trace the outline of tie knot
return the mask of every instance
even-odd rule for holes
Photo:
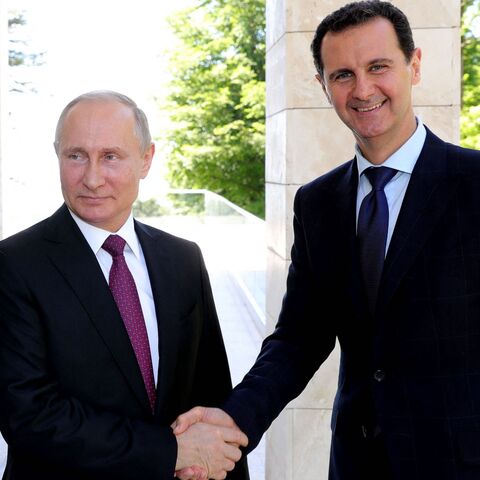
[[[105,241],[101,247],[108,252],[112,257],[116,257],[124,254],[123,253],[126,242],[123,238],[118,235],[110,235]]]
[[[383,190],[387,183],[394,177],[397,172],[397,170],[387,167],[379,167],[375,168],[371,167],[365,170],[365,174],[370,182],[374,190]]]

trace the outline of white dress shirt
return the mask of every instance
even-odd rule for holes
[[[158,327],[155,308],[151,286],[146,263],[142,249],[134,228],[133,216],[131,214],[125,223],[116,234],[122,237],[126,242],[124,252],[124,256],[128,267],[134,279],[138,293],[146,327],[150,348],[155,385],[157,382],[159,358],[158,339]],[[96,256],[108,285],[110,270],[113,262],[112,257],[109,253],[102,248],[103,243],[112,232],[107,231],[94,226],[87,223],[70,211],[73,218]]]
[[[355,149],[359,178],[357,196],[356,212],[357,226],[358,224],[358,217],[361,204],[364,198],[372,189],[371,185],[366,175],[361,175],[367,168],[385,166],[399,171],[385,187],[384,191],[386,196],[389,210],[389,221],[385,254],[387,253],[396,223],[411,176],[413,170],[423,148],[426,137],[426,130],[422,122],[417,117],[417,127],[413,135],[395,152],[381,165],[374,165],[365,158],[357,144]]]

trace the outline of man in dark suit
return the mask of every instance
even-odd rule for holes
[[[155,151],[144,114],[131,99],[118,93],[100,91],[82,95],[68,104],[58,122],[55,143],[65,204],[49,218],[28,229],[0,242],[0,429],[9,446],[5,480],[89,480],[93,479],[170,480],[178,469],[199,464],[210,478],[224,478],[241,456],[239,447],[246,444],[246,437],[237,430],[203,424],[197,431],[174,437],[170,425],[177,415],[198,403],[217,405],[232,391],[228,365],[207,273],[198,246],[133,220],[131,212],[141,179],[147,175]],[[249,479],[244,460],[227,477]]]
[[[414,117],[410,90],[420,81],[421,51],[414,46],[410,27],[404,14],[389,2],[371,1],[350,3],[321,21],[311,46],[320,83],[339,117],[355,135],[357,157],[299,189],[294,204],[294,242],[286,292],[276,330],[265,340],[255,365],[226,401],[221,410],[198,407],[177,420],[176,433],[198,420],[220,423],[231,417],[249,438],[249,450],[255,447],[266,429],[288,402],[299,394],[339,340],[341,355],[338,389],[333,409],[330,480],[471,480],[480,478],[480,153],[443,142]]]

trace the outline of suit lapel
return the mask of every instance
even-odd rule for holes
[[[135,228],[141,244],[148,270],[155,305],[158,327],[159,347],[159,357],[157,399],[156,412],[161,411],[166,401],[170,396],[169,391],[174,379],[175,365],[178,354],[179,343],[178,339],[179,331],[178,325],[180,293],[176,290],[178,284],[175,280],[177,276],[172,256],[169,254],[166,242],[160,241],[161,232],[156,232],[149,229],[144,225],[136,221]]]
[[[132,346],[112,295],[96,258],[94,254],[64,205],[51,217],[48,231],[46,235],[48,255],[52,262],[76,295],[115,361],[139,402],[148,410],[150,409],[148,397]]]
[[[379,294],[379,302],[377,312],[387,305],[402,279],[415,260],[431,234],[434,227],[446,208],[450,197],[455,191],[457,184],[456,176],[454,171],[449,171],[449,166],[453,164],[448,157],[448,145],[427,130],[426,142],[412,174],[396,225],[386,259]]]

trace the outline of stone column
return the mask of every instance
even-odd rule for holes
[[[327,102],[317,82],[309,48],[316,25],[329,13],[345,4],[347,0],[267,0],[267,139],[266,162],[266,207],[268,252],[267,275],[267,332],[271,331],[275,325],[284,291],[292,241],[292,202],[298,187],[353,157],[354,140],[351,134],[339,120]],[[460,53],[460,0],[424,0],[420,2],[400,0],[393,2],[407,14],[413,27],[416,44],[423,49],[423,78],[420,86],[415,87],[414,101],[416,112],[430,128],[445,140],[458,143],[461,70]],[[336,389],[338,356],[337,350],[321,368],[302,395],[291,403],[274,423],[267,434],[266,449],[266,480],[326,480],[330,440],[330,420],[333,397]]]

